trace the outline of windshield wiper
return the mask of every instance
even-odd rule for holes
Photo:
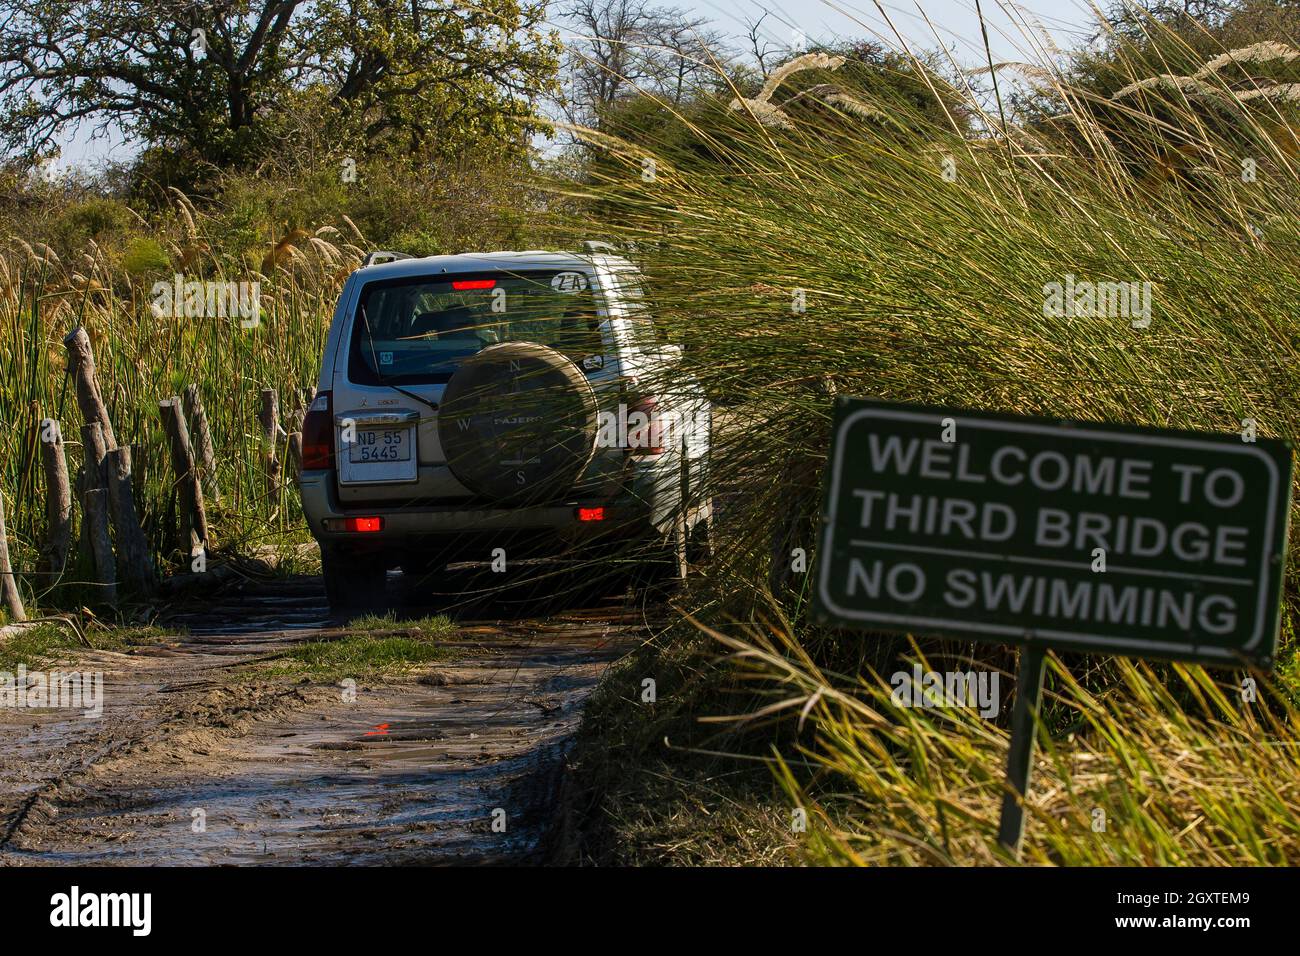
[[[421,403],[435,412],[439,411],[439,405],[417,394],[386,381],[385,375],[380,371],[374,343],[373,335],[364,303],[359,309],[365,326],[369,346],[372,354],[372,367],[381,385],[391,388],[404,396]]]

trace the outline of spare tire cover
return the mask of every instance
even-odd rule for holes
[[[569,491],[593,457],[597,427],[596,396],[581,370],[563,354],[540,344],[515,342],[490,346],[464,361],[448,382],[439,408],[439,438],[452,474],[471,492],[503,502],[534,502],[552,499]]]

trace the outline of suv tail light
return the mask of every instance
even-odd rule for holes
[[[627,454],[632,455],[657,455],[663,453],[663,424],[657,408],[657,400],[652,396],[646,396],[633,403],[628,411],[627,432]]]
[[[302,428],[302,470],[334,469],[335,465],[335,437],[332,416],[331,391],[321,391],[316,397],[305,416]]]

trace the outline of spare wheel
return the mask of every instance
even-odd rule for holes
[[[474,493],[503,503],[538,502],[554,499],[568,492],[593,458],[597,426],[596,396],[582,371],[563,354],[540,344],[513,342],[490,346],[464,361],[448,381],[439,409],[439,437],[450,469],[459,482]]]

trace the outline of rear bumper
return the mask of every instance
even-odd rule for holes
[[[439,505],[422,503],[389,507],[361,506],[341,507],[332,470],[304,471],[300,485],[304,513],[313,536],[322,544],[344,544],[374,547],[399,547],[410,543],[472,535],[510,534],[518,532],[553,532],[559,544],[597,537],[616,531],[624,536],[653,532],[651,504],[632,496],[598,500],[574,500],[540,506],[505,508],[479,508],[456,503]],[[337,529],[346,517],[364,516],[383,518],[383,530],[372,532],[350,532]],[[603,508],[604,519],[599,521],[584,521],[579,518],[579,508]]]

